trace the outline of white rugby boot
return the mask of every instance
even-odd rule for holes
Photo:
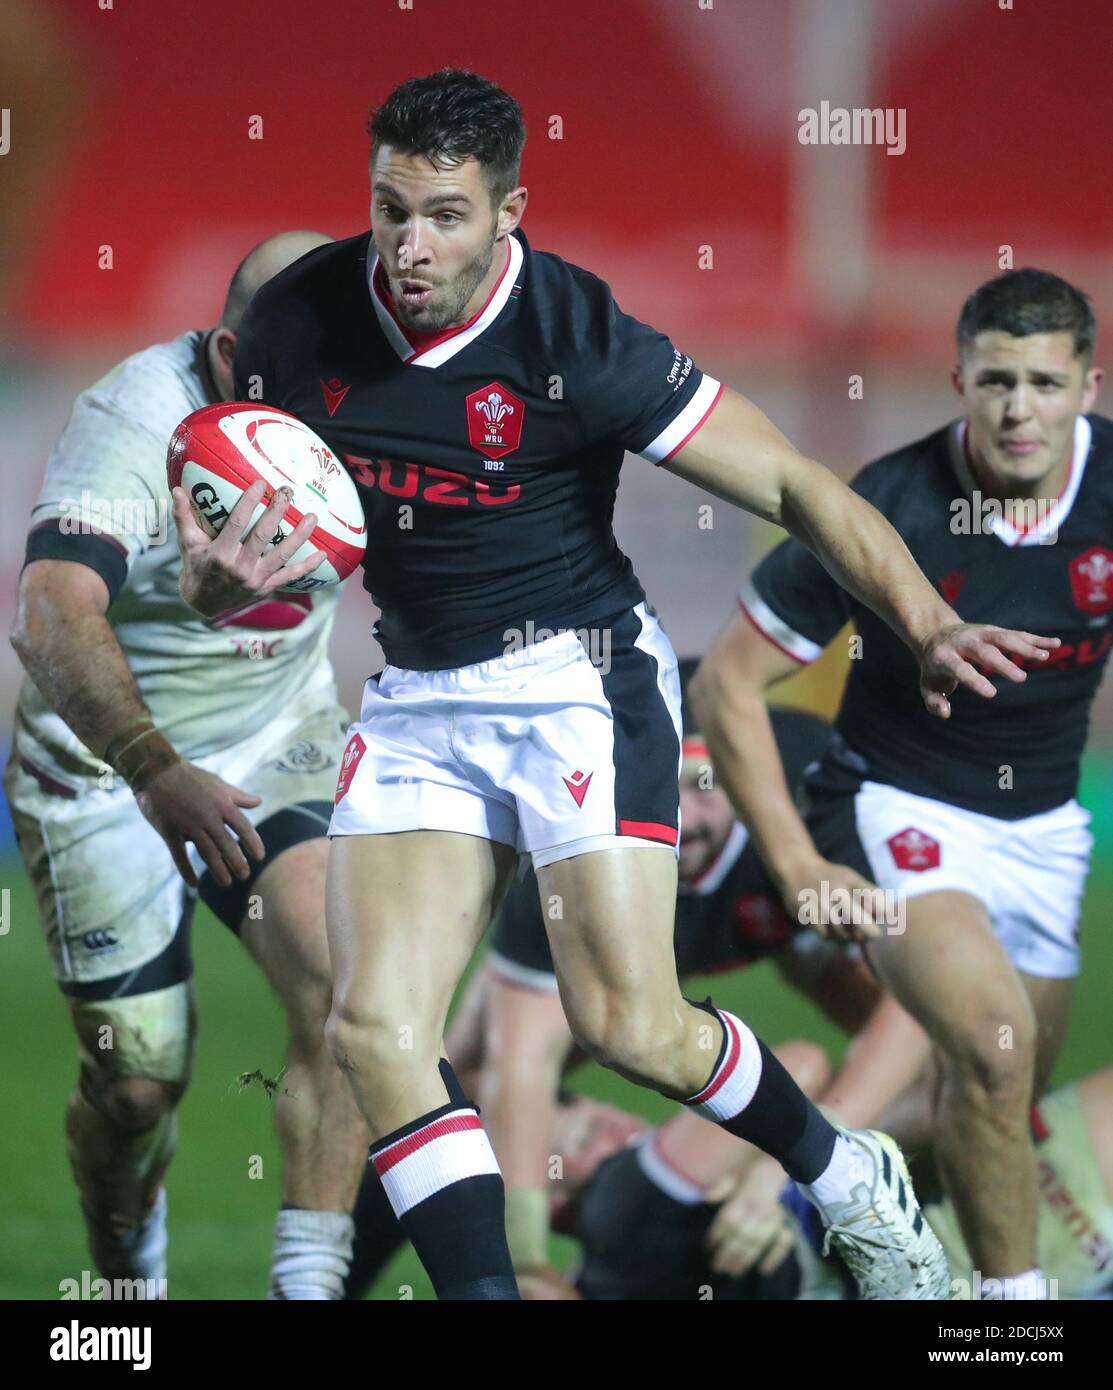
[[[822,1254],[838,1253],[852,1276],[862,1300],[948,1300],[951,1294],[949,1269],[943,1248],[924,1217],[915,1196],[904,1157],[894,1140],[879,1131],[839,1129],[840,1134],[870,1157],[862,1166],[867,1176],[853,1187],[848,1201],[818,1205],[826,1229]]]

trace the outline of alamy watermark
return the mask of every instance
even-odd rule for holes
[[[974,535],[993,534],[1002,521],[1019,534],[1038,533],[1040,545],[1056,544],[1059,529],[1048,524],[1056,502],[1043,498],[1015,498],[1001,499],[983,494],[976,489],[970,496],[951,500],[949,528],[954,535]]]
[[[834,107],[824,99],[818,108],[804,108],[798,112],[798,142],[807,145],[884,145],[888,156],[902,155],[907,147],[907,108],[850,108]]]
[[[832,884],[827,880],[822,880],[818,889],[801,889],[797,899],[798,921],[805,926],[860,926],[868,922],[884,927],[888,935],[903,935],[906,928],[906,904],[904,894],[894,889],[847,887]]]
[[[169,533],[169,505],[167,500],[150,496],[106,498],[95,496],[86,488],[78,498],[64,498],[60,504],[59,529],[62,534],[129,535],[146,538],[155,544],[165,544]]]
[[[90,1270],[83,1269],[79,1278],[65,1278],[59,1282],[59,1295],[62,1300],[99,1301],[103,1300],[122,1301],[135,1300],[146,1301],[167,1299],[167,1279],[121,1278],[110,1279],[93,1274]]]
[[[608,675],[611,670],[611,655],[612,649],[611,632],[609,628],[584,628],[578,629],[537,627],[531,619],[526,621],[524,629],[509,628],[504,631],[503,636],[505,644],[504,655],[509,655],[525,648],[538,648],[535,654],[538,660],[543,656],[543,645],[556,636],[568,632],[574,632],[591,662],[599,671],[601,675]]]
[[[957,1300],[1016,1301],[1051,1301],[1059,1299],[1059,1281],[1041,1276],[1035,1280],[1011,1278],[983,1277],[981,1271],[974,1269],[971,1279],[958,1278],[950,1281],[951,1298]],[[1038,1332],[1034,1327],[1028,1334],[1018,1328],[1016,1335],[1049,1335],[1049,1331]],[[969,1335],[969,1329],[963,1329],[948,1334],[957,1336]],[[983,1335],[1001,1335],[981,1329]]]

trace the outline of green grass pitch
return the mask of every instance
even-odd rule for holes
[[[201,1036],[193,1083],[179,1111],[179,1150],[169,1173],[170,1296],[177,1299],[259,1299],[265,1292],[271,1236],[279,1189],[279,1162],[268,1098],[259,1084],[240,1091],[236,1078],[255,1069],[272,1078],[282,1066],[282,1016],[261,978],[232,936],[201,908],[194,926],[196,972],[201,1010]],[[0,862],[0,884],[10,889],[6,934],[0,935],[0,1089],[4,1119],[0,1129],[0,1298],[56,1299],[61,1279],[79,1276],[89,1262],[62,1139],[63,1106],[77,1067],[65,1007],[53,983],[33,900],[18,859]],[[1088,764],[1082,798],[1095,813],[1096,849],[1083,923],[1084,967],[1070,1032],[1056,1077],[1063,1081],[1113,1059],[1108,1023],[1108,981],[1113,978],[1113,864],[1113,824],[1107,811],[1113,767],[1094,759]],[[781,984],[769,966],[714,979],[715,999],[741,1015],[771,1044],[792,1036],[810,1036],[838,1054],[839,1037],[812,1008]],[[574,1086],[659,1120],[671,1112],[669,1103],[591,1065],[576,1076]],[[375,1299],[430,1298],[432,1289],[408,1247],[392,1262],[372,1292]],[[572,1242],[560,1242],[559,1263],[572,1258]],[[262,1159],[262,1177],[249,1176],[254,1155]]]

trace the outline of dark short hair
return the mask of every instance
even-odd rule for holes
[[[1075,356],[1089,357],[1093,352],[1096,335],[1096,321],[1087,295],[1058,276],[1035,268],[1024,268],[1006,272],[980,286],[965,301],[956,326],[956,337],[960,354],[980,332],[997,331],[1020,337],[1038,333],[1068,332],[1072,334]]]
[[[393,90],[381,106],[371,111],[367,128],[372,140],[372,159],[377,146],[386,143],[408,153],[457,163],[474,156],[486,174],[492,207],[518,185],[521,157],[527,133],[519,103],[496,83],[463,69],[446,68],[432,74],[408,80]]]

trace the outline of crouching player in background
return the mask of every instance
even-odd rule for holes
[[[348,1086],[326,1049],[323,1031],[332,996],[323,909],[328,827],[346,724],[327,654],[337,592],[271,593],[235,613],[204,621],[178,597],[180,554],[169,516],[165,450],[177,423],[201,406],[233,398],[232,357],[240,315],[257,286],[328,237],[298,232],[275,237],[255,249],[236,271],[218,328],[195,331],[133,355],[78,397],[32,514],[12,642],[26,670],[5,786],[24,861],[36,893],[58,984],[66,997],[79,1045],[80,1073],[66,1112],[67,1143],[95,1266],[105,1278],[161,1280],[166,1275],[166,1199],[162,1184],[175,1144],[175,1108],[188,1084],[196,1027],[189,931],[197,893],[243,941],[285,1007],[289,1029],[285,1085],[274,1107],[284,1171],[270,1277],[273,1298],[338,1298],[350,1257],[352,1206],[368,1138]],[[280,492],[255,531],[271,537],[288,499]]]
[[[811,1210],[782,1178],[776,1193],[761,1171],[768,1160],[755,1149],[744,1161],[705,1123],[697,1136],[686,1115],[642,1135],[629,1148],[616,1144],[594,1171],[580,1199],[576,1234],[583,1245],[575,1287],[587,1299],[854,1299],[853,1282],[835,1259],[822,1259],[823,1235]],[[1030,1124],[1039,1177],[1037,1252],[1050,1299],[1073,1300],[1113,1297],[1113,1065],[1052,1091],[1031,1109]],[[826,1058],[814,1044],[793,1042],[778,1051],[803,1088],[815,1098],[826,1092],[834,1110],[858,1123],[875,1123],[876,1100],[862,1084],[866,1059],[859,1054],[832,1083]],[[961,1235],[955,1205],[919,1173],[916,1186],[925,1194],[923,1212],[947,1252],[953,1298],[1001,1298],[1003,1290],[976,1272]],[[918,1129],[905,1130],[904,1120],[921,1106],[918,1086],[883,1112],[879,1123],[904,1146],[915,1144]]]

